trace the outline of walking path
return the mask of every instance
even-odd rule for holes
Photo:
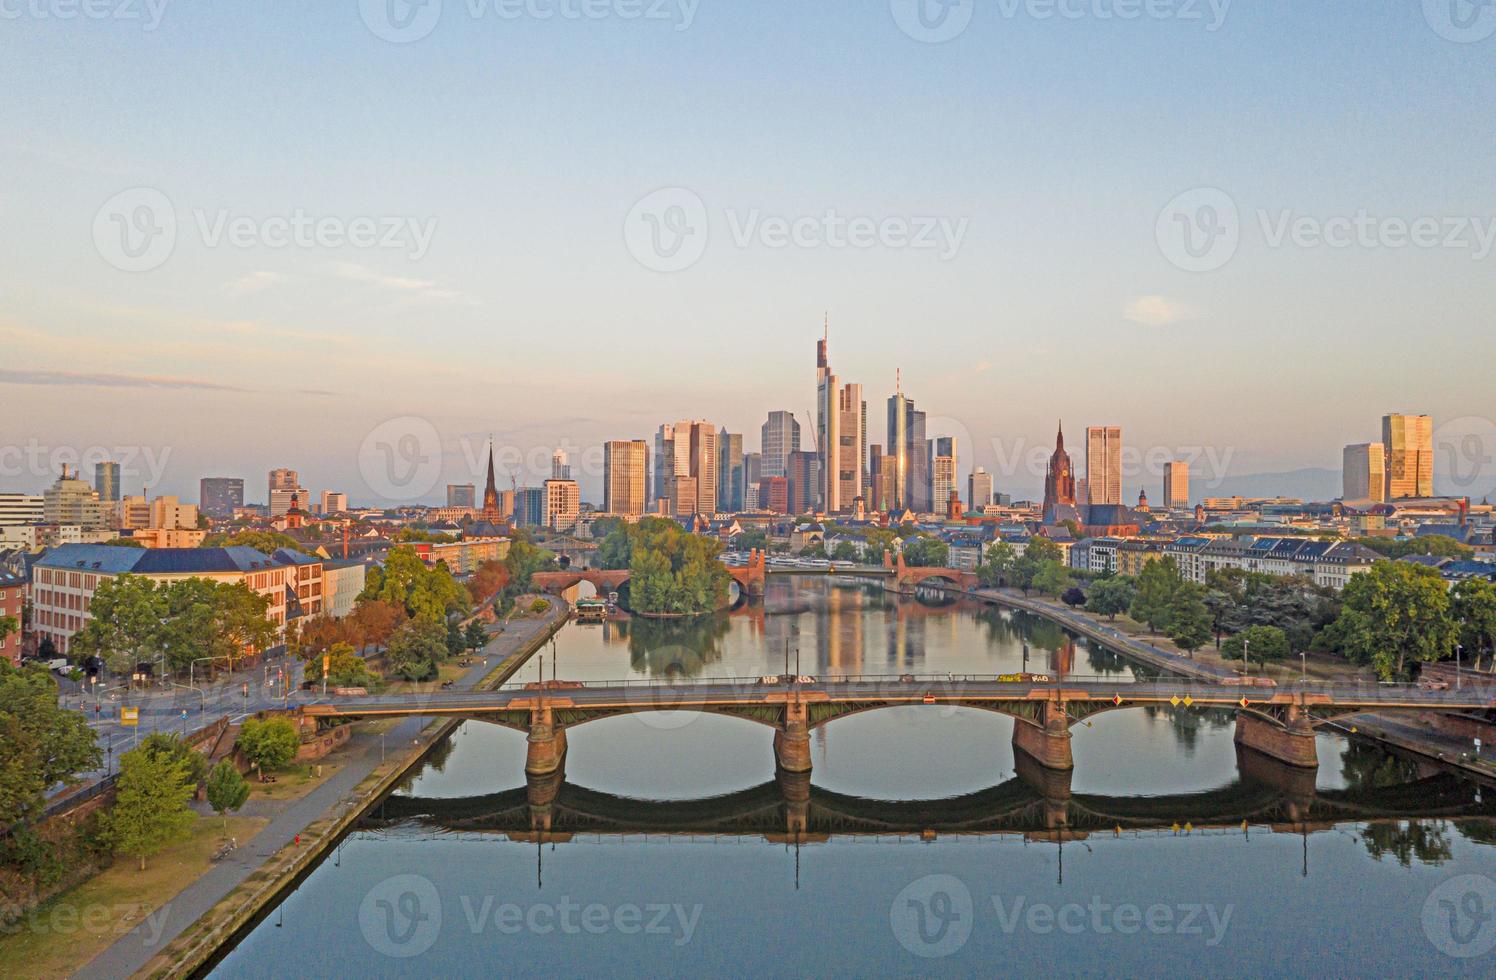
[[[380,735],[369,731],[356,734],[338,753],[339,770],[300,799],[285,801],[269,823],[249,842],[224,859],[76,973],[75,977],[116,979],[136,973],[198,919],[212,909],[272,857],[296,839],[308,826],[339,805],[352,805],[351,793],[380,765],[387,751],[427,741],[420,734],[430,719],[413,716]],[[560,603],[555,603],[546,617],[513,622],[484,649],[484,657],[453,684],[457,689],[472,690],[492,671],[567,612]]]

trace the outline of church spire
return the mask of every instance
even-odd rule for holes
[[[488,458],[487,476],[486,491],[496,491],[494,460],[494,447],[492,435],[490,437],[490,450]]]

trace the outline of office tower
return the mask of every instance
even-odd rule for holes
[[[195,505],[182,503],[176,496],[160,496],[151,501],[149,506],[147,527],[154,529],[179,530],[194,530],[198,528],[199,508]]]
[[[959,494],[956,475],[957,465],[957,450],[955,437],[938,437],[930,441],[932,467],[931,472],[933,508],[942,511],[947,510],[952,494]]]
[[[10,492],[0,493],[0,527],[7,526],[42,523],[44,518],[44,498],[39,495],[33,495]]]
[[[968,477],[968,506],[971,511],[978,512],[993,502],[993,478],[983,467],[977,467]]]
[[[244,507],[244,481],[240,478],[202,478],[200,482],[199,509],[202,514],[214,519],[226,520],[232,517],[236,509]]]
[[[801,427],[792,412],[772,411],[761,429],[761,473],[763,477],[776,476],[788,476],[790,454],[800,451],[801,437]]]
[[[1166,463],[1164,470],[1163,503],[1166,509],[1170,509],[1187,507],[1189,502],[1189,463],[1177,460]]]
[[[821,466],[820,481],[813,503],[828,512],[836,512],[839,501],[837,469],[839,465],[839,453],[841,426],[840,400],[837,386],[838,380],[829,367],[828,347],[829,339],[829,316],[825,335],[817,344],[817,404],[815,451],[819,457]]]
[[[655,436],[653,484],[651,492],[656,499],[665,498],[673,500],[675,496],[674,480],[678,476],[690,476],[689,448],[690,442],[688,429],[678,435],[677,430],[680,426],[668,423],[660,426]]]
[[[1075,478],[1075,498],[1078,506],[1086,506],[1091,503],[1091,499],[1087,479],[1084,477]]]
[[[1385,466],[1386,500],[1433,496],[1433,422],[1431,416],[1390,414],[1383,417],[1383,444],[1385,448]]]
[[[694,482],[695,507],[692,513],[715,514],[717,503],[717,480],[719,467],[716,429],[711,423],[703,421],[684,421],[675,425],[676,441],[676,456],[679,461],[684,451],[684,462],[678,463],[677,476],[689,476]]]
[[[814,511],[816,504],[816,495],[818,490],[819,462],[817,453],[806,451],[800,451],[791,454],[788,467],[787,482],[788,503],[787,512],[794,514],[806,514]]]
[[[555,531],[569,531],[575,529],[580,511],[580,497],[578,484],[570,479],[550,479],[543,482],[544,512],[541,522],[546,527]]]
[[[930,451],[925,434],[925,413],[915,409],[913,401],[902,394],[900,377],[895,394],[888,399],[886,457],[894,460],[894,484],[892,488],[892,509],[900,511],[907,509],[919,512],[929,512],[931,508]]]
[[[62,525],[75,525],[85,528],[102,528],[107,526],[107,510],[101,502],[95,488],[64,467],[61,477],[43,493],[43,519],[45,524]]]
[[[850,512],[856,499],[866,495],[866,443],[865,405],[860,384],[847,384],[836,391],[835,421],[835,440],[830,446],[830,456],[823,461],[826,483],[823,504],[829,514]]]
[[[718,434],[718,491],[717,510],[723,513],[736,513],[744,509],[744,458],[741,434],[730,433],[724,428]]]
[[[106,505],[119,501],[122,495],[121,476],[121,468],[119,463],[111,461],[105,461],[95,464],[95,478],[94,485],[99,497],[100,502]]]
[[[571,468],[568,461],[568,457],[565,451],[558,449],[553,454],[552,458],[551,479],[556,480],[571,480]]]
[[[1387,490],[1386,449],[1380,442],[1345,446],[1343,458],[1343,500],[1385,502]]]
[[[677,517],[689,517],[699,512],[698,484],[696,478],[688,475],[678,475],[671,480],[671,495],[669,499],[669,513]]]
[[[1079,502],[1100,505],[1120,505],[1122,501],[1122,433],[1120,427],[1091,427],[1086,430],[1086,481],[1090,498]]]
[[[609,514],[624,516],[640,516],[646,512],[646,477],[648,465],[648,445],[642,440],[627,441],[609,441],[604,444],[604,511]]]
[[[868,492],[867,497],[869,510],[880,511],[885,510],[884,499],[886,486],[882,472],[884,456],[881,444],[874,444],[869,447]]]
[[[300,486],[297,471],[285,468],[278,468],[270,471],[268,482],[268,500],[270,517],[282,516],[292,507],[293,497],[298,506],[307,501],[307,492]]]
[[[448,485],[446,489],[446,504],[447,508],[472,509],[477,509],[477,490],[475,485],[469,484],[467,485]]]
[[[782,476],[766,476],[761,478],[757,492],[758,509],[768,511],[775,514],[786,514],[790,512],[789,501],[789,480]]]
[[[515,523],[528,526],[546,526],[547,490],[543,487],[523,487],[515,491]]]
[[[348,508],[348,499],[346,493],[324,490],[320,497],[320,511],[324,515],[347,513]]]
[[[762,453],[745,453],[743,468],[744,495],[743,506],[745,510],[752,511],[760,508],[758,493],[759,484],[762,478]]]
[[[934,511],[930,446],[926,436],[926,412],[914,410],[911,401],[906,426],[908,441],[907,451],[909,459],[908,484],[906,488],[906,499],[908,508],[918,513],[929,513]]]

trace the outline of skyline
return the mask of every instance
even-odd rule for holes
[[[703,417],[750,438],[770,409],[791,410],[815,431],[801,355],[829,307],[837,375],[862,386],[875,422],[899,368],[918,405],[959,428],[960,480],[977,464],[1003,478],[993,439],[1011,456],[1049,445],[1055,420],[1123,426],[1129,446],[1230,450],[1231,475],[1338,468],[1343,446],[1377,438],[1375,419],[1404,410],[1493,434],[1480,352],[1496,307],[1487,252],[1496,192],[1474,167],[1451,166],[1488,141],[1491,38],[1450,39],[1415,3],[1338,10],[1225,6],[1224,18],[1118,21],[979,6],[957,37],[923,44],[901,29],[900,5],[776,16],[703,4],[678,21],[471,18],[452,3],[428,35],[405,44],[381,40],[351,4],[298,13],[168,5],[156,25],[23,16],[9,22],[0,73],[14,95],[0,165],[28,179],[0,195],[0,216],[28,236],[0,276],[0,399],[25,406],[0,418],[0,449],[146,447],[169,458],[158,491],[190,496],[200,475],[246,475],[287,464],[361,501],[358,446],[389,418],[427,418],[448,445],[442,484],[476,478],[487,433],[546,464],[549,449],[649,437],[662,420]],[[133,273],[108,244],[142,201],[140,188],[168,202],[175,245],[156,267]],[[640,261],[639,232],[694,216],[697,201],[707,218],[696,259],[676,272]],[[1466,221],[1467,248],[1401,246],[1386,223],[1356,228],[1367,219]],[[346,239],[361,219],[398,248],[295,244],[297,218],[330,219]],[[1235,214],[1230,254],[1168,236],[1181,212],[1204,235],[1203,206]],[[899,247],[887,223],[924,216],[944,248]],[[776,245],[774,223],[814,217],[811,246]],[[855,218],[871,220],[882,245],[836,247]],[[39,490],[52,474],[0,470],[5,489]],[[1026,465],[1014,494],[1036,495],[1043,474]],[[191,141],[168,127],[192,119]]]

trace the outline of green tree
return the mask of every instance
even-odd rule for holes
[[[1452,613],[1460,625],[1460,642],[1473,661],[1475,669],[1479,670],[1485,656],[1496,650],[1496,584],[1484,578],[1472,578],[1459,581],[1452,590]]]
[[[191,780],[186,761],[166,753],[154,753],[139,748],[121,756],[115,802],[103,819],[106,838],[117,852],[138,859],[140,871],[145,869],[147,858],[186,834],[197,815],[187,807],[196,785]]]
[[[464,636],[464,648],[470,651],[477,651],[483,649],[488,641],[487,634],[481,622],[476,619],[467,624]]]
[[[327,663],[327,684],[338,687],[370,687],[379,683],[379,677],[369,668],[365,659],[359,656],[352,644],[336,643],[325,654],[309,658],[306,662],[304,678],[314,682],[322,682],[324,657]]]
[[[210,535],[205,538],[201,547],[207,548],[226,547],[248,547],[270,556],[277,550],[285,549],[310,555],[314,553],[300,542],[286,534],[270,531],[246,530],[230,534],[218,534]]]
[[[266,719],[252,718],[246,719],[240,730],[236,744],[246,759],[263,777],[264,771],[282,768],[294,759],[299,749],[300,739],[295,725],[285,718],[274,717]]]
[[[407,546],[399,546],[391,550],[383,566],[369,571],[364,592],[359,596],[362,600],[383,602],[402,608],[408,616],[440,623],[451,613],[464,613],[470,608],[471,596],[452,576],[445,563],[439,562],[429,569],[414,550]],[[524,542],[514,541],[511,548],[519,546]],[[528,588],[528,574],[524,582]]]
[[[168,612],[165,594],[149,579],[133,575],[118,575],[100,580],[91,602],[88,621],[72,640],[72,653],[78,657],[99,656],[112,673],[126,675],[133,671],[137,663],[153,661],[161,649]]]
[[[0,642],[2,642],[11,634],[17,632],[20,628],[17,618],[12,616],[0,616]]]
[[[142,739],[138,750],[154,755],[159,755],[169,760],[182,763],[191,783],[195,787],[205,778],[208,769],[206,757],[186,743],[182,738],[175,734],[164,732],[154,732]]]
[[[446,629],[446,645],[449,658],[454,658],[461,655],[465,648],[465,634],[458,622],[454,619],[448,619]]]
[[[1205,588],[1193,582],[1181,582],[1172,596],[1169,618],[1169,635],[1174,644],[1191,655],[1210,640],[1212,635],[1212,617],[1204,600]]]
[[[625,531],[632,537],[629,591],[631,609],[641,613],[701,614],[717,610],[726,604],[731,578],[720,560],[721,546],[716,540],[687,533],[675,522],[659,518],[645,518]]]
[[[1129,610],[1135,596],[1135,582],[1130,576],[1114,576],[1096,581],[1091,585],[1087,596],[1086,609],[1093,614],[1105,616],[1112,620]]]
[[[1388,558],[1394,559],[1415,555],[1419,555],[1465,559],[1473,555],[1473,549],[1450,537],[1443,535],[1430,535],[1411,539],[1368,537],[1356,539],[1357,543]]]
[[[1154,635],[1167,630],[1171,622],[1174,595],[1183,581],[1173,557],[1164,557],[1145,564],[1136,581],[1136,592],[1129,613],[1132,619],[1147,625]]]
[[[1056,597],[1062,594],[1070,587],[1071,579],[1069,570],[1063,565],[1057,561],[1044,561],[1035,572],[1031,586],[1045,596]]]
[[[208,774],[205,785],[205,792],[208,804],[223,818],[225,830],[227,826],[227,813],[231,811],[237,812],[247,800],[251,787],[231,760],[225,759],[214,766]]]
[[[904,544],[903,553],[905,564],[911,567],[927,567],[936,568],[949,567],[949,547],[946,542],[931,536],[922,535],[907,539]]]
[[[100,766],[103,754],[83,715],[63,708],[58,702],[58,685],[44,666],[35,663],[19,669],[0,658],[0,826],[8,826],[19,821],[33,819],[43,809],[45,792],[58,783],[73,781],[78,774]]]
[[[1438,570],[1401,561],[1377,561],[1369,571],[1352,576],[1342,592],[1343,606],[1339,622],[1346,654],[1353,662],[1371,664],[1383,680],[1408,677],[1408,662],[1434,662],[1449,655],[1460,633],[1450,609],[1451,599]]]
[[[850,563],[860,561],[861,556],[857,546],[848,541],[839,541],[830,557],[835,561]]]
[[[1290,645],[1286,633],[1279,627],[1255,625],[1226,639],[1221,647],[1222,658],[1230,660],[1242,660],[1245,654],[1250,656],[1250,660],[1261,666],[1269,662],[1280,662],[1290,654]]]
[[[427,620],[413,619],[400,626],[390,638],[387,657],[390,668],[394,673],[410,681],[427,680],[437,675],[440,664],[447,654],[445,627]]]
[[[1006,542],[999,540],[990,545],[986,550],[977,569],[979,581],[985,587],[997,587],[1008,582],[1017,559],[1016,550]]]

